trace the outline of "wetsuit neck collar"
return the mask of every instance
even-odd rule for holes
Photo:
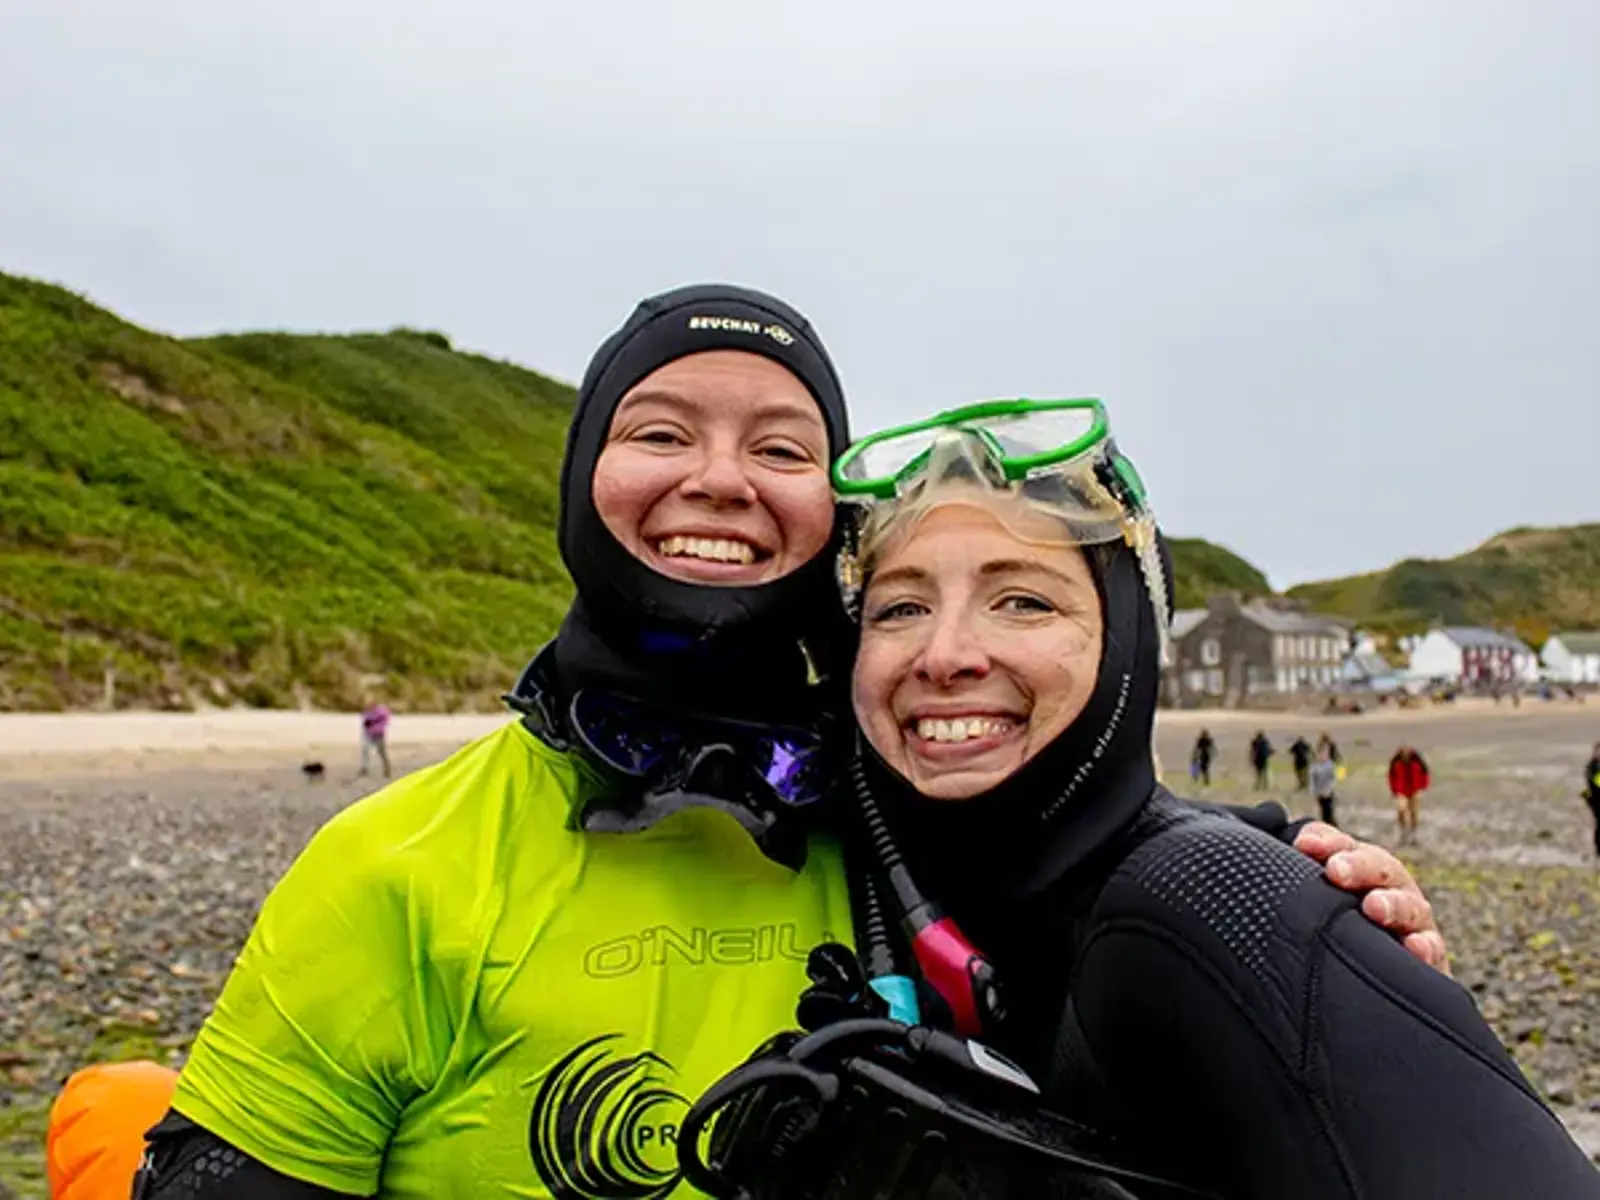
[[[818,795],[796,807],[781,803],[742,744],[749,741],[751,724],[743,721],[736,731],[730,722],[719,731],[714,718],[683,709],[636,709],[654,728],[680,726],[684,736],[681,747],[674,732],[674,752],[643,778],[620,775],[614,764],[602,762],[581,729],[575,727],[578,691],[564,684],[559,671],[559,640],[543,649],[524,670],[505,701],[522,715],[523,725],[543,743],[569,756],[577,769],[577,787],[569,807],[567,827],[594,833],[632,833],[645,831],[674,814],[690,808],[707,808],[724,813],[744,828],[767,858],[796,871],[806,862],[808,835],[818,827],[822,804]],[[809,731],[819,746],[830,747],[821,721]],[[829,751],[810,767],[826,778]],[[637,697],[627,696],[630,705],[637,705]]]

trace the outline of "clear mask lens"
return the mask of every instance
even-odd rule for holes
[[[1029,521],[1034,540],[1090,545],[1123,539],[1130,515],[1118,493],[1104,443],[1072,460],[1045,464],[1016,479],[1008,478],[1006,466],[987,430],[943,429],[932,439],[919,467],[900,476],[896,499],[877,506],[876,524],[895,524],[951,502],[991,502],[999,512],[1018,503],[1031,512],[1054,518],[1052,522]]]

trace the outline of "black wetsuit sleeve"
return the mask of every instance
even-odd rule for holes
[[[1234,1200],[1428,1200],[1433,1197],[1455,1200],[1589,1200],[1600,1197],[1600,1174],[1535,1094],[1460,986],[1415,959],[1354,911],[1354,901],[1316,878],[1316,867],[1269,840],[1233,825],[1200,841],[1179,839],[1109,886],[1096,911],[1077,974],[1071,1021],[1118,1125],[1137,1139],[1161,1131],[1145,1152],[1182,1165]]]
[[[171,1113],[148,1134],[148,1164],[136,1181],[132,1200],[314,1200],[343,1199],[349,1195],[291,1178],[262,1163],[179,1114]]]

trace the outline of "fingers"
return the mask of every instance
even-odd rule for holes
[[[1324,865],[1333,854],[1353,849],[1357,844],[1354,838],[1332,826],[1319,821],[1313,821],[1304,826],[1297,834],[1294,847]]]
[[[1417,958],[1449,977],[1452,973],[1449,966],[1447,946],[1442,935],[1436,931],[1413,933],[1403,940],[1404,947]]]
[[[1362,900],[1362,911],[1368,918],[1396,935],[1405,935],[1437,931],[1430,902],[1419,891],[1399,889],[1378,889],[1368,893]]]
[[[1409,872],[1396,856],[1381,847],[1369,843],[1357,842],[1352,848],[1334,853],[1326,862],[1326,873],[1330,880],[1345,890],[1358,892],[1381,888],[1401,889],[1421,895],[1420,889]]]
[[[1449,976],[1447,944],[1436,926],[1431,905],[1404,864],[1387,849],[1359,841],[1344,832],[1321,822],[1310,822],[1300,832],[1295,841],[1296,849],[1325,864],[1325,873],[1332,882],[1350,892],[1363,893],[1362,912],[1369,919],[1400,938],[1408,953]]]
[[[1324,863],[1327,878],[1349,892],[1364,893],[1361,908],[1366,917],[1401,939],[1408,953],[1444,974],[1450,975],[1447,945],[1434,920],[1432,906],[1402,862],[1389,851],[1372,844],[1360,842],[1341,831],[1318,821],[1305,826],[1295,840],[1295,848]]]
[[[1406,950],[1421,961],[1446,975],[1450,975],[1447,944],[1435,924],[1431,905],[1419,890],[1393,889],[1377,889],[1363,897],[1362,912],[1370,919],[1401,939]]]

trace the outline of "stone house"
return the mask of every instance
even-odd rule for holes
[[[1308,613],[1293,603],[1277,599],[1242,602],[1233,594],[1211,596],[1205,610],[1181,610],[1174,615],[1172,642],[1173,662],[1163,680],[1163,701],[1170,705],[1187,707],[1208,704],[1236,705],[1251,700],[1287,697],[1298,693],[1330,690],[1338,685],[1341,667],[1351,649],[1352,623],[1340,618]]]

